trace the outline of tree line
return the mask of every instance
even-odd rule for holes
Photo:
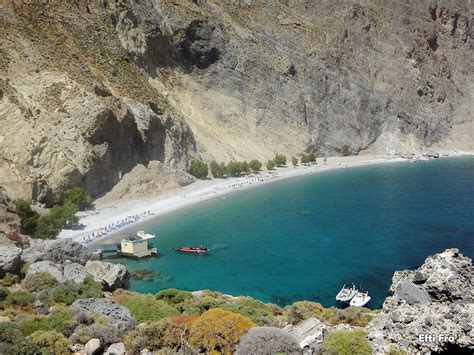
[[[214,178],[219,178],[236,177],[251,173],[258,173],[263,168],[263,163],[256,159],[254,159],[248,162],[246,161],[241,162],[235,161],[231,161],[227,164],[213,160],[208,164],[199,160],[193,160],[190,165],[188,172],[195,177],[199,179],[203,179],[207,178],[210,172]],[[280,154],[276,154],[274,158],[266,162],[265,166],[267,170],[273,170],[277,167],[284,167],[287,163],[287,159],[285,155]],[[303,165],[311,164],[316,162],[316,155],[312,153],[310,155],[302,154],[300,160]],[[297,166],[299,162],[298,158],[292,156],[292,165]]]

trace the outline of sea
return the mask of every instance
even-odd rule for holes
[[[458,248],[465,256],[474,257],[474,157],[459,157],[427,161],[392,163],[340,169],[270,183],[215,198],[172,214],[159,217],[146,227],[146,231],[158,235],[153,241],[159,251],[159,257],[141,260],[115,259],[133,271],[147,270],[153,273],[143,279],[132,278],[131,290],[143,293],[153,293],[171,287],[190,291],[208,289],[236,296],[245,295],[283,306],[302,300],[318,302],[326,307],[339,306],[334,297],[344,284],[354,284],[360,289],[368,291],[372,299],[366,306],[373,309],[380,308],[388,294],[394,271],[418,268],[428,256],[451,248]],[[177,253],[173,248],[183,246],[198,246],[202,244],[211,249],[207,256]]]

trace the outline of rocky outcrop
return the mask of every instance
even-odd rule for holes
[[[369,335],[375,352],[380,353],[387,352],[392,345],[406,350],[410,353],[418,353],[439,352],[449,350],[455,352],[463,351],[468,352],[474,350],[474,333],[472,321],[474,317],[474,270],[471,259],[464,256],[456,249],[449,249],[444,252],[430,257],[416,270],[395,272],[390,290],[394,294],[386,299],[383,305],[381,313],[375,317],[368,327]]]
[[[0,246],[0,278],[4,277],[6,273],[17,274],[20,272],[21,266],[21,256],[22,250],[19,248],[11,246]]]
[[[97,261],[88,261],[85,266],[85,270],[95,279],[99,281],[103,284],[106,291],[113,291],[119,288],[128,288],[130,279],[130,274],[126,267],[120,264],[114,264],[105,262]]]
[[[450,150],[473,150],[473,78],[465,73],[473,73],[470,2],[451,0],[397,2],[389,6],[379,1],[310,2],[297,0],[245,1],[170,1],[166,0],[120,1],[105,0],[91,4],[84,2],[8,2],[1,8],[0,113],[0,181],[11,197],[25,196],[48,205],[57,202],[63,192],[72,185],[84,186],[94,197],[107,193],[138,165],[147,166],[156,160],[168,168],[184,170],[195,156],[208,160],[267,159],[280,152],[290,156],[305,151],[326,155],[348,155],[366,151],[393,154],[423,153],[428,148]],[[121,195],[132,183],[124,182],[117,193]],[[166,177],[160,177],[156,187],[167,185]],[[171,182],[179,184],[179,176]]]
[[[92,355],[97,354],[100,350],[101,344],[99,339],[95,338],[91,339],[85,344],[84,351],[86,354],[87,355]]]
[[[67,262],[79,263],[79,264],[83,265],[90,259],[91,253],[81,244],[70,239],[57,239],[55,240],[50,240],[38,243],[24,250],[22,256],[23,261],[34,263],[40,261],[49,261],[53,263],[60,264]]]
[[[75,301],[70,307],[75,314],[84,313],[89,316],[100,315],[104,315],[112,325],[116,327],[121,331],[132,330],[136,323],[129,310],[112,300],[101,298],[90,298],[88,299],[80,299]]]
[[[48,273],[52,276],[59,282],[64,282],[65,280],[63,273],[63,269],[62,265],[55,264],[49,261],[39,261],[28,266],[26,276],[34,275],[36,273]]]
[[[104,353],[104,355],[124,355],[126,352],[125,346],[123,342],[119,342],[117,343],[111,344]]]

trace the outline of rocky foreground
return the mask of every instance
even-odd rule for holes
[[[155,295],[141,295],[126,291],[131,275],[124,266],[91,259],[91,254],[79,244],[69,240],[56,240],[39,243],[26,249],[9,246],[0,246],[0,299],[0,353],[37,352],[89,354],[171,354],[175,353],[188,354],[211,352],[246,354],[285,354],[340,353],[344,351],[361,354],[398,353],[439,353],[445,351],[472,353],[474,349],[474,290],[473,286],[474,272],[472,261],[455,249],[431,256],[417,270],[395,271],[390,292],[380,312],[357,307],[324,309],[320,304],[304,301],[282,308],[245,297],[234,297],[209,291],[190,292],[174,290],[164,290]],[[141,273],[153,278],[153,270]]]

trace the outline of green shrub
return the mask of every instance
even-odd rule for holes
[[[46,289],[40,293],[40,299],[49,304],[62,303],[69,305],[78,299],[102,297],[103,290],[101,284],[95,281],[90,277],[86,277],[80,285],[73,282],[66,282],[58,285],[50,289]]]
[[[26,276],[22,283],[22,288],[23,288],[30,292],[38,292],[55,287],[59,283],[51,274],[43,272],[36,273],[30,274]]]
[[[298,159],[296,157],[292,157],[292,164],[293,166],[297,166],[298,164]]]
[[[28,306],[33,304],[33,303],[36,299],[34,295],[28,292],[24,291],[17,291],[9,294],[6,298],[4,302],[5,305],[8,305],[22,307]]]
[[[236,300],[232,300],[228,302],[221,305],[220,308],[226,310],[236,313],[240,314],[248,318],[258,325],[266,325],[273,324],[274,318],[274,311],[273,307],[262,302],[248,297],[240,297]]]
[[[15,210],[16,214],[20,217],[21,222],[21,231],[22,233],[31,235],[35,233],[39,217],[39,214],[31,208],[30,204],[26,201],[22,199],[17,199],[15,202]]]
[[[3,286],[8,287],[13,285],[19,282],[20,281],[20,277],[17,275],[9,273],[5,273],[7,274],[1,279],[0,280],[0,285]]]
[[[166,330],[169,325],[169,321],[166,318],[161,320],[157,321],[140,325],[134,330],[125,335],[124,339],[124,343],[127,349],[133,353],[139,353],[143,349],[148,349],[152,351],[160,349],[164,347],[164,335]]]
[[[349,307],[345,309],[339,309],[334,312],[328,312],[323,313],[323,317],[328,323],[333,324],[347,323],[348,324],[361,327],[365,327],[372,319],[372,314],[371,310],[366,308],[360,307]]]
[[[156,299],[165,301],[166,303],[174,305],[183,302],[188,299],[192,299],[193,297],[191,293],[192,292],[178,290],[174,288],[171,288],[160,291],[156,296]]]
[[[34,236],[40,239],[50,239],[55,238],[62,228],[71,225],[78,223],[78,218],[75,214],[78,212],[78,208],[75,204],[71,203],[67,203],[63,205],[57,205],[53,206],[47,214],[43,215],[38,219],[38,223],[36,232]]]
[[[38,331],[34,333],[30,337],[31,341],[35,344],[41,348],[41,353],[49,353],[61,355],[70,353],[68,347],[69,343],[68,339],[61,334],[53,330],[47,331]]]
[[[321,304],[314,302],[304,301],[294,302],[291,306],[287,306],[285,309],[287,316],[287,321],[292,324],[296,324],[304,320],[308,319],[312,317],[318,317],[322,315],[324,311],[324,309]]]
[[[262,167],[262,163],[259,161],[255,159],[254,159],[249,162],[249,167],[252,171],[256,173],[256,172],[260,171]]]
[[[192,299],[188,299],[181,303],[176,306],[179,311],[184,314],[194,316],[198,316],[206,311],[211,309],[218,308],[223,304],[223,302],[213,297],[209,296],[203,297],[197,297]]]
[[[3,354],[6,355],[29,354],[35,354],[40,353],[40,348],[32,342],[27,337],[23,336],[21,332],[15,324],[10,322],[0,322],[0,343],[4,343]]]
[[[10,291],[6,288],[2,286],[0,286],[0,303],[4,301],[10,293]]]
[[[315,154],[312,153],[308,155],[302,154],[301,161],[302,164],[316,163],[316,158]]]
[[[156,321],[166,317],[174,315],[179,314],[176,308],[172,306],[161,300],[156,300],[153,296],[149,295],[137,295],[128,297],[122,302],[122,305],[129,309],[134,317],[140,322],[152,321]]]
[[[207,164],[203,162],[198,160],[195,160],[191,162],[190,168],[188,172],[195,177],[199,179],[205,179],[208,175],[208,168]]]
[[[225,164],[223,163],[218,163],[214,160],[210,162],[210,171],[214,178],[224,178],[227,174],[227,168]]]
[[[65,204],[72,204],[76,206],[78,210],[82,211],[92,206],[92,199],[84,189],[80,187],[73,187],[68,190],[66,194]]]
[[[227,164],[227,173],[231,176],[235,177],[241,175],[244,171],[245,173],[245,168],[244,163],[240,162],[232,161]]]
[[[339,330],[331,333],[324,339],[323,344],[324,353],[331,355],[350,355],[354,354],[363,355],[365,354],[370,355],[372,354],[372,350],[370,345],[366,337],[366,332],[362,330]]]
[[[275,169],[275,165],[276,165],[274,161],[273,160],[269,160],[266,164],[266,169],[269,170],[273,170]]]
[[[74,332],[71,337],[71,340],[75,343],[85,344],[91,339],[96,338],[100,340],[102,344],[108,344],[117,342],[121,341],[120,333],[118,328],[108,323],[102,324],[95,323],[87,326],[82,325],[76,328]]]
[[[387,354],[388,355],[407,355],[407,352],[404,350],[392,345],[392,347],[391,345]]]
[[[274,159],[273,160],[275,164],[277,167],[281,167],[285,165],[286,165],[286,160],[287,162],[286,156],[280,154],[276,154]]]
[[[70,335],[74,330],[77,325],[77,321],[73,314],[69,311],[65,310],[51,313],[49,316],[34,316],[28,319],[20,324],[19,328],[24,335],[29,335],[37,331],[41,331],[54,330],[58,332],[63,334]]]

